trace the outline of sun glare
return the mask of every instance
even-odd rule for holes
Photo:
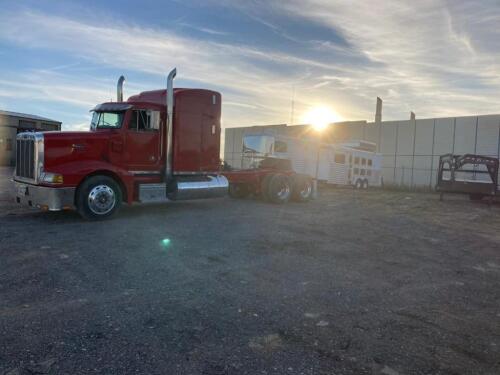
[[[332,109],[328,107],[324,106],[315,107],[310,110],[304,115],[303,120],[306,123],[311,125],[318,131],[324,130],[330,123],[336,122],[340,120],[340,116]]]

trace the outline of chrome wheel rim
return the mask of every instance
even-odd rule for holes
[[[305,183],[305,184],[304,188],[300,191],[300,195],[304,198],[308,198],[311,195],[312,187],[310,183]]]
[[[277,194],[280,199],[285,198],[289,195],[290,189],[290,188],[287,184],[283,184]]]
[[[114,191],[109,186],[105,185],[97,185],[89,192],[88,199],[88,204],[89,208],[94,214],[99,215],[104,215],[110,212],[114,207],[116,203],[116,199]]]

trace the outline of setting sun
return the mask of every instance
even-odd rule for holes
[[[303,118],[303,122],[310,124],[317,130],[320,131],[324,129],[331,123],[340,121],[340,116],[332,109],[328,107],[324,106],[318,106],[320,107],[315,107],[306,112]]]

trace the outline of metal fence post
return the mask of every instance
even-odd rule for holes
[[[434,119],[433,126],[432,148],[431,153],[431,165],[429,181],[429,189],[432,190],[432,180],[434,167],[433,164],[434,166],[433,160],[434,162],[435,142],[435,135],[436,123],[436,119]]]

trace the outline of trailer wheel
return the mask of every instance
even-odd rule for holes
[[[368,189],[369,185],[369,183],[367,179],[365,179],[363,180],[363,184],[362,188],[364,189]]]
[[[355,182],[354,188],[355,187],[357,189],[361,189],[363,187],[363,183],[361,179],[357,179]]]
[[[229,195],[231,198],[240,199],[247,197],[249,194],[249,189],[247,185],[245,184],[230,183],[229,186]]]
[[[275,203],[282,204],[288,202],[292,194],[292,184],[290,178],[284,175],[280,174],[275,174],[270,176],[267,192],[267,198],[270,202]]]
[[[76,200],[76,204],[78,212],[82,217],[88,220],[100,220],[108,218],[115,214],[121,206],[122,198],[122,192],[119,186],[115,180],[107,176],[98,175],[89,178],[82,183],[77,192]]]
[[[313,187],[312,180],[309,176],[301,175],[298,174],[293,177],[293,181],[292,200],[299,202],[306,202],[312,198]]]

